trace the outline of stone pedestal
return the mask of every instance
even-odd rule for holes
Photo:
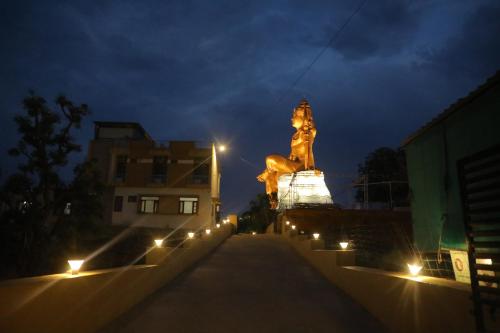
[[[310,242],[311,246],[311,250],[321,250],[325,249],[325,244],[324,240],[320,239],[314,240],[316,239],[311,239]]]
[[[188,248],[192,247],[194,243],[196,240],[193,238],[189,238],[187,239],[182,243],[182,247],[184,248]]]
[[[146,264],[149,265],[157,265],[167,260],[171,253],[174,248],[168,247],[155,247],[149,249],[146,255]]]
[[[354,266],[355,264],[355,251],[353,250],[336,250],[336,262],[337,266]]]
[[[307,235],[301,234],[299,233],[297,236],[297,240],[300,241],[306,241],[308,240],[308,236]]]
[[[278,209],[285,209],[292,208],[297,205],[324,205],[333,204],[333,201],[330,192],[325,183],[323,172],[313,170],[303,171],[291,174],[285,174],[281,176],[278,181]]]

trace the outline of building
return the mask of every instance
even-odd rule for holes
[[[171,141],[165,144],[158,143],[152,139],[139,123],[128,122],[95,122],[95,134],[89,145],[88,158],[95,159],[106,186],[104,220],[114,225],[123,225],[140,227],[196,229],[214,224],[219,219],[220,199],[220,170],[218,166],[215,147],[200,147],[193,141]]]
[[[406,139],[404,146],[406,152],[415,245],[422,252],[438,252],[452,250],[467,250],[467,245],[464,218],[466,209],[461,192],[462,184],[459,167],[461,162],[481,152],[489,154],[500,145],[500,71],[467,96],[453,104],[431,121]],[[500,161],[490,164],[492,168],[500,168]],[[485,202],[481,204],[490,207],[492,203]],[[491,188],[496,191],[500,189],[498,185]],[[492,195],[485,194],[485,198]],[[485,178],[483,181],[492,181]]]

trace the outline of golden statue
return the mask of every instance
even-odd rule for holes
[[[291,120],[291,124],[296,130],[291,140],[291,152],[288,158],[280,155],[270,155],[266,157],[266,169],[257,177],[258,181],[266,183],[266,192],[270,199],[271,209],[276,209],[278,202],[277,194],[278,190],[278,178],[283,174],[315,169],[314,158],[312,147],[317,132],[313,120],[311,107],[304,98],[294,110]]]

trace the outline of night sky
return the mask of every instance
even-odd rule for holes
[[[75,102],[88,104],[92,112],[77,136],[85,153],[88,140],[93,136],[93,120],[140,122],[153,138],[160,140],[220,141],[228,144],[229,150],[223,158],[222,198],[224,212],[240,211],[265,187],[254,179],[263,169],[265,156],[272,153],[289,154],[289,143],[294,130],[290,125],[292,109],[305,96],[311,104],[318,131],[314,148],[317,167],[324,171],[335,201],[345,204],[352,203],[350,183],[355,177],[357,166],[371,150],[381,146],[398,147],[405,138],[442,111],[449,105],[475,88],[500,68],[500,1],[492,1],[395,1],[367,0],[364,6],[315,64],[293,88],[289,89],[362,1],[187,1],[87,1],[13,1],[0,3],[0,121],[2,125],[1,156],[2,181],[18,162],[6,155],[6,150],[15,145],[17,137],[12,117],[21,111],[20,102],[30,88],[51,101],[61,92]],[[84,159],[83,151],[74,161]]]

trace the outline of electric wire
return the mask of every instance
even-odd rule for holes
[[[361,10],[367,1],[368,0],[364,0],[358,6],[351,14],[343,24],[334,34],[330,39],[328,43],[324,46],[307,67],[297,77],[292,83],[288,89],[278,98],[277,103],[280,103],[282,100],[298,83],[308,72],[312,67],[321,57],[324,53],[340,35],[350,22],[355,15]]]

